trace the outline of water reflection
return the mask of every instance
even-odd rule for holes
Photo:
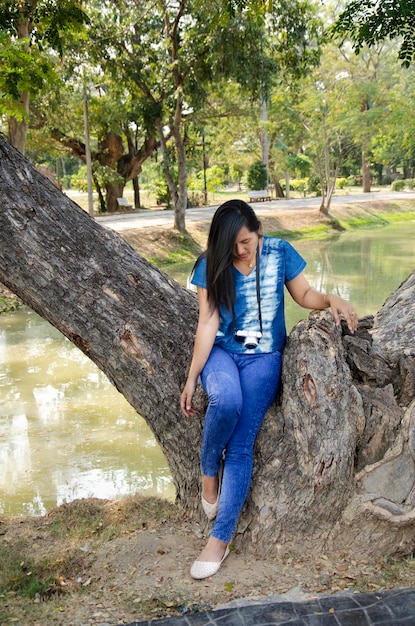
[[[332,291],[353,302],[360,316],[376,313],[381,307],[386,299],[413,270],[415,265],[415,249],[414,245],[415,223],[411,222],[405,224],[342,235],[331,241],[318,244],[318,252],[316,242],[306,242],[296,246],[309,262],[306,273],[314,287],[326,291]]]
[[[8,515],[41,515],[54,506],[83,497],[113,498],[132,493],[140,493],[174,499],[174,488],[167,463],[149,428],[92,362],[57,331],[31,311],[0,315],[0,513]],[[414,247],[415,223],[339,236],[329,242],[296,242],[295,246],[308,261],[306,275],[312,285],[319,290],[335,292],[352,301],[361,316],[376,312],[390,293],[408,276],[415,266],[415,251]],[[287,324],[289,329],[308,313],[286,298]],[[184,285],[193,263],[173,268],[169,274]]]
[[[141,493],[174,499],[174,488],[167,463],[149,428],[92,362],[56,330],[31,311],[0,316],[0,513],[8,515],[20,514],[41,515],[52,507],[77,498],[90,497],[114,498],[122,494]]]

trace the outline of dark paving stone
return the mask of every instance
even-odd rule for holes
[[[268,598],[261,604],[237,601],[238,605],[197,613],[185,613],[181,616],[149,621],[134,622],[126,626],[321,626],[415,626],[415,589],[397,589],[369,594],[344,594],[325,596],[297,602]]]

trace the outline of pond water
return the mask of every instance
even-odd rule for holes
[[[106,376],[81,352],[48,323],[33,312],[25,310],[0,317],[0,515],[42,515],[55,506],[84,497],[112,498],[135,493],[173,499],[175,495],[171,475],[164,456],[145,422],[107,380]],[[344,234],[323,242],[295,242],[295,246],[308,262],[305,273],[310,283],[317,289],[338,293],[352,302],[360,316],[377,312],[385,300],[415,268],[415,222],[378,229]],[[287,299],[286,308],[288,329],[309,313]],[[168,274],[185,285],[190,265],[173,267]]]

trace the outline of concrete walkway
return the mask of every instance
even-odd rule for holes
[[[415,626],[415,589],[397,589],[389,591],[377,592],[369,594],[357,594],[347,593],[320,596],[302,601],[290,601],[282,596],[274,596],[265,599],[258,604],[236,601],[216,610],[187,614],[181,616],[149,621],[134,622],[126,626],[275,626]]]
[[[100,224],[118,232],[129,229],[143,228],[162,225],[173,226],[174,219],[173,210],[142,210],[122,214],[100,215],[95,218]],[[250,203],[259,217],[266,216],[267,212],[275,212],[275,210],[285,210],[318,209],[321,203],[321,197],[286,200],[281,199],[262,202]],[[332,198],[332,205],[379,201],[407,200],[415,198],[415,191],[395,192],[383,191],[375,192],[346,195],[337,195]],[[186,223],[201,221],[211,221],[217,206],[195,207],[186,210]]]

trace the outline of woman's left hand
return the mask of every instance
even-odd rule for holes
[[[336,325],[340,326],[340,317],[344,318],[351,333],[356,331],[358,323],[358,316],[352,305],[342,298],[334,294],[324,294],[316,290],[310,286],[303,273],[300,273],[297,277],[286,283],[286,287],[296,303],[305,308],[321,310],[330,307],[332,311]]]
[[[353,333],[356,331],[358,324],[358,316],[352,305],[339,296],[332,294],[328,294],[324,296],[330,307],[337,326],[341,325],[340,324],[340,318],[342,317],[346,322],[350,332]]]

